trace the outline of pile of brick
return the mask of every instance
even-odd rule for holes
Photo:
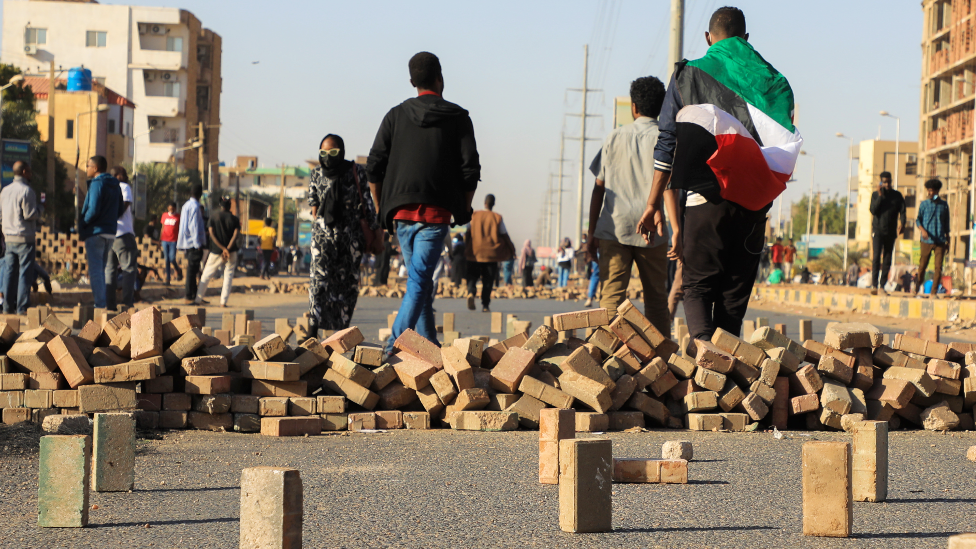
[[[244,314],[224,314],[219,331],[205,327],[205,309],[183,314],[151,308],[113,316],[101,311],[93,315],[76,312],[77,334],[44,308],[32,309],[27,330],[21,333],[15,319],[0,323],[0,402],[4,422],[43,421],[47,417],[133,409],[142,428],[231,430],[282,435],[337,430],[450,427],[463,430],[539,429],[540,412],[547,407],[576,410],[576,431],[635,430],[652,427],[739,431],[758,427],[753,421],[779,428],[838,429],[863,419],[888,421],[892,428],[918,426],[938,430],[973,427],[970,409],[976,402],[976,351],[963,344],[946,345],[899,333],[888,347],[877,329],[865,324],[833,324],[824,343],[808,340],[803,345],[764,325],[743,340],[719,329],[711,341],[695,341],[695,358],[684,356],[677,344],[655,328],[628,300],[615,311],[595,309],[552,316],[530,335],[531,323],[509,317],[507,338],[460,337],[448,315],[443,348],[408,330],[397,339],[394,354],[387,356],[355,327],[328,335],[325,339],[307,338],[307,318],[276,320],[275,332],[263,338],[261,323]],[[501,313],[494,313],[492,331],[501,332]]]
[[[87,273],[87,258],[84,248],[84,243],[77,234],[68,234],[51,231],[49,227],[42,227],[36,236],[36,260],[52,275],[68,270],[75,278]],[[137,238],[139,265],[160,269],[165,268],[165,259],[163,255],[161,244],[143,236]],[[182,252],[178,252],[177,260],[181,262]]]
[[[492,294],[493,299],[549,299],[559,301],[571,301],[586,300],[589,282],[573,274],[567,287],[548,286],[544,287],[524,287],[518,284],[509,286],[501,285],[494,287]],[[406,283],[398,283],[391,278],[391,284],[382,287],[362,285],[358,295],[368,297],[381,297],[402,298],[406,290]],[[443,298],[466,298],[468,294],[467,285],[455,286],[446,276],[438,281],[436,297]],[[627,291],[627,299],[642,299],[643,295],[639,279],[633,279]]]

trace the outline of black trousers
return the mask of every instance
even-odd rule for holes
[[[738,337],[754,283],[764,242],[766,211],[753,212],[727,201],[718,204],[708,203],[685,208],[682,240],[684,308],[689,332],[692,338],[710,340],[716,329],[721,328]]]
[[[476,284],[480,277],[482,284],[482,289],[481,300],[483,307],[489,307],[491,299],[491,293],[499,273],[499,267],[497,262],[487,262],[467,261],[468,285],[468,289],[469,295],[476,295]]]
[[[872,279],[872,288],[878,288],[880,281],[880,286],[884,286],[888,279],[891,264],[894,245],[897,238],[897,233],[888,235],[875,232],[873,235],[873,248],[872,271],[871,275]]]
[[[188,249],[184,250],[184,255],[187,261],[187,265],[185,281],[186,300],[194,300],[197,298],[198,278],[201,272],[201,264],[203,256],[203,247],[196,249]]]

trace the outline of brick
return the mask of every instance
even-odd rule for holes
[[[243,470],[241,475],[240,532],[239,545],[240,549],[262,549],[271,547],[288,548],[297,548],[302,546],[303,513],[304,505],[303,485],[300,473],[297,469],[274,467],[251,467]],[[269,430],[274,429],[278,432],[273,436],[282,436],[280,432],[293,427],[277,425],[273,427],[269,425]],[[266,435],[265,425],[262,419],[261,433]],[[296,418],[303,422],[309,422],[304,418]]]
[[[300,375],[304,375],[316,367],[327,361],[330,356],[329,351],[324,347],[315,339],[310,339],[302,343],[301,347],[307,349],[293,361],[299,365],[300,369]]]
[[[190,395],[185,393],[168,393],[162,395],[162,410],[173,411],[188,411],[192,408],[192,404]]]
[[[126,383],[113,385],[83,385],[78,388],[79,411],[84,413],[134,409],[138,406],[135,394],[135,383]]]
[[[495,367],[505,354],[509,348],[520,347],[527,342],[528,338],[526,334],[517,334],[505,340],[492,345],[484,350],[481,359],[481,366],[487,368],[491,368]]]
[[[430,379],[430,385],[434,390],[440,400],[444,405],[448,405],[452,403],[459,392],[455,387],[450,375],[445,370],[438,370]]]
[[[517,414],[519,419],[519,424],[523,427],[529,429],[537,429],[539,426],[539,412],[546,407],[545,403],[527,394],[523,394],[516,402],[504,410],[506,412],[513,412]]]
[[[874,350],[873,356],[874,363],[880,366],[893,367],[901,367],[925,370],[926,364],[897,350],[892,349],[883,345]]]
[[[188,315],[178,316],[166,322],[163,322],[162,313],[160,313],[161,331],[161,335],[164,345],[168,345],[179,339],[181,336],[195,328],[200,329],[203,327],[199,318],[195,315]]]
[[[253,337],[255,342],[262,339],[262,335],[263,329],[261,321],[255,320],[248,320],[246,327],[247,328],[246,333],[252,337]]]
[[[695,363],[677,354],[672,354],[668,360],[668,368],[677,377],[683,379],[689,379],[693,377],[698,369]]]
[[[49,435],[41,438],[40,445],[38,488],[38,527],[83,527],[88,525],[90,472],[91,468],[91,437],[83,435]]]
[[[626,403],[637,389],[637,381],[630,375],[625,374],[617,379],[615,389],[610,393],[611,401],[611,405],[610,410],[620,410]],[[557,407],[569,407],[573,400],[570,398],[567,406],[557,405]]]
[[[592,332],[586,341],[595,346],[605,355],[610,356],[621,346],[622,342],[611,330],[606,327],[599,327]],[[555,336],[558,333],[550,329],[551,333]],[[649,345],[645,342],[642,344],[649,349]],[[628,329],[633,333],[633,329],[628,326]],[[555,344],[555,338],[554,336],[552,343]],[[650,352],[653,353],[652,349]]]
[[[666,394],[676,401],[681,401],[688,395],[696,391],[703,390],[692,380],[681,380]]]
[[[307,416],[317,414],[316,397],[290,397],[288,400],[288,415],[293,416]]]
[[[438,370],[443,368],[440,347],[435,343],[428,340],[413,330],[409,329],[401,334],[394,343],[394,347],[411,356],[421,361],[428,363]]]
[[[666,425],[671,414],[665,406],[661,402],[650,397],[643,393],[634,393],[628,401],[626,405],[629,409],[639,410],[660,425]]]
[[[822,355],[817,365],[817,372],[824,376],[841,382],[847,384],[851,382],[854,372],[851,367],[832,356],[828,355]]]
[[[401,408],[417,400],[417,392],[404,386],[398,381],[388,385],[382,390],[378,394],[379,403],[382,408],[391,409]]]
[[[93,454],[92,458],[93,468],[92,489],[97,492],[124,492],[134,489],[135,469],[135,417],[129,413],[95,413],[94,418]]]
[[[657,356],[654,350],[648,342],[634,328],[630,323],[621,316],[619,316],[608,326],[613,333],[641,362],[645,362]]]
[[[948,549],[976,549],[976,534],[967,533],[965,534],[958,534],[949,537],[948,545]]]
[[[187,427],[189,420],[189,414],[185,411],[164,411],[159,411],[159,429],[184,429]]]
[[[714,391],[698,391],[689,394],[683,398],[682,405],[683,410],[687,412],[699,412],[712,410],[718,407],[718,393]]]
[[[83,384],[93,383],[94,374],[83,354],[73,339],[61,336],[57,336],[47,343],[47,350],[53,360],[57,365],[70,387],[75,388]]]
[[[116,336],[111,339],[109,348],[121,356],[127,358],[127,359],[131,357],[131,329],[127,326],[121,328],[116,335]]]
[[[607,387],[597,382],[574,371],[566,371],[559,377],[560,387],[562,391],[580,401],[599,413],[603,413],[607,412],[612,404],[610,393]]]
[[[414,429],[425,430],[431,428],[430,415],[425,412],[403,412],[403,417],[404,427],[407,429]]]
[[[188,425],[194,429],[221,432],[229,432],[233,430],[233,414],[229,413],[213,414],[190,411],[188,414]]]
[[[686,415],[686,426],[689,430],[700,431],[715,431],[723,429],[724,425],[724,419],[721,415],[717,414],[690,413]]]
[[[433,416],[437,417],[444,408],[443,404],[432,387],[428,385],[421,389],[416,391],[417,397],[424,409]]]
[[[501,392],[514,393],[517,389],[523,378],[529,371],[534,364],[535,357],[533,353],[517,347],[513,347],[507,350],[505,354],[491,372],[491,387]]]
[[[902,334],[896,334],[893,344],[891,345],[893,349],[902,351],[906,353],[920,355],[931,358],[935,358],[944,360],[949,357],[949,349],[948,345],[942,343],[931,341],[927,341],[923,339]]]
[[[377,429],[403,429],[403,413],[397,409],[392,411],[379,411],[375,412],[375,425]]]
[[[540,410],[539,431],[540,450],[539,469],[539,482],[543,484],[558,484],[559,464],[559,441],[562,440],[575,438],[575,412],[571,409],[555,409],[548,408]]]
[[[803,534],[809,536],[836,537],[850,537],[853,519],[852,486],[852,463],[849,444],[845,442],[827,442],[816,441],[804,443],[802,447],[803,507]]]
[[[478,339],[472,338],[461,338],[454,341],[451,346],[462,352],[467,362],[474,367],[480,366],[484,349],[484,342]]]
[[[78,408],[78,392],[75,390],[54,390],[52,397],[52,402],[54,407],[61,408]]]
[[[491,312],[491,333],[502,333],[503,329],[503,313],[499,312]]]
[[[883,342],[883,334],[875,327],[866,323],[830,323],[826,329],[826,334],[823,343],[837,349],[846,349],[859,347],[864,348],[871,348],[880,346]]]
[[[17,337],[16,342],[27,342],[32,341],[46,343],[58,334],[56,334],[43,327],[38,327],[24,332]]]
[[[956,363],[938,359],[930,359],[927,364],[926,372],[931,376],[937,376],[954,380],[957,380],[961,378],[961,366]]]
[[[746,412],[754,421],[758,421],[764,418],[768,413],[768,407],[756,393],[750,392],[746,396],[741,403],[741,405]]]
[[[770,387],[772,387],[780,373],[781,369],[781,362],[768,358],[763,360],[760,369],[760,375],[758,381]]]
[[[376,375],[370,370],[355,363],[348,354],[343,354],[333,353],[330,360],[330,367],[337,373],[359,385],[365,387],[370,387]]]
[[[699,386],[709,391],[721,391],[725,385],[728,377],[715,371],[699,367],[694,376],[694,382]]]
[[[565,313],[553,315],[552,320],[552,328],[558,331],[564,331],[587,328],[593,328],[610,324],[610,317],[608,309],[598,309],[589,310]]]
[[[795,388],[799,388],[799,392],[810,394],[819,392],[823,386],[823,381],[819,374],[813,365],[808,364],[801,368],[791,377],[791,381],[795,379],[796,383],[794,384]]]
[[[865,394],[866,398],[885,402],[896,408],[900,408],[906,406],[915,394],[917,388],[907,380],[885,378],[876,380],[874,387]]]
[[[399,380],[398,376],[393,365],[388,363],[387,363],[374,370],[373,370],[374,378],[370,387],[374,392],[378,392],[383,389],[391,383]]]
[[[180,336],[163,354],[164,360],[167,369],[174,367],[181,364],[182,360],[203,347],[206,337],[199,329],[195,328]]]
[[[663,377],[668,370],[667,364],[659,357],[654,358],[642,369],[632,375],[636,383],[635,391],[642,391]],[[674,379],[673,373],[670,379]]]
[[[138,312],[131,316],[131,359],[136,360],[163,355],[163,341],[161,311],[154,307],[150,307]]]
[[[27,408],[19,408],[9,407],[3,409],[2,414],[3,423],[9,425],[30,421],[31,417],[31,410]]]
[[[568,371],[574,372],[603,385],[610,391],[614,390],[615,383],[601,366],[587,351],[585,347],[580,347],[575,350],[564,360],[560,366],[560,375]]]
[[[345,413],[345,401],[344,397],[338,396],[325,396],[321,395],[316,397],[317,398],[316,409],[318,414],[340,414]]]
[[[698,367],[707,369],[726,374],[732,371],[736,360],[733,356],[728,353],[721,350],[710,342],[703,340],[695,340],[697,347],[697,363]]]
[[[353,360],[355,362],[362,365],[374,367],[378,367],[382,365],[384,352],[382,347],[370,344],[361,344],[356,346],[354,353]]]
[[[575,432],[602,432],[609,429],[609,415],[592,412],[575,412]]]
[[[450,424],[452,429],[459,430],[494,431],[502,431],[517,430],[519,423],[518,414],[513,412],[497,411],[457,411],[450,416]]]
[[[837,414],[842,415],[850,413],[852,404],[852,399],[846,387],[836,382],[827,380],[824,383],[820,398],[820,403],[823,408],[829,409]]]
[[[114,366],[104,366],[94,368],[94,383],[115,383],[147,380],[155,378],[157,373],[157,368],[155,364],[143,362],[132,362]]]
[[[441,348],[443,368],[452,379],[459,390],[470,389],[474,387],[474,373],[470,364],[461,350],[455,346],[450,346]]]
[[[401,383],[407,387],[416,390],[420,390],[428,385],[430,377],[436,372],[436,368],[430,363],[425,361],[419,360],[411,356],[402,356],[398,355],[391,358],[389,362],[392,363]]]
[[[745,398],[745,394],[740,387],[733,382],[727,381],[718,400],[718,407],[725,412],[729,412],[741,403],[741,401]]]
[[[781,347],[776,347],[766,351],[767,356],[771,359],[779,362],[781,371],[792,374],[796,372],[800,366],[801,361],[792,353]]]
[[[880,502],[885,500],[887,496],[888,464],[888,424],[884,421],[862,421],[854,424],[853,434],[852,465],[852,495],[854,501]]]
[[[807,353],[803,346],[777,331],[767,326],[763,326],[756,329],[748,340],[749,343],[765,351],[774,348],[781,347],[795,355],[798,360],[802,361],[806,359]]]
[[[609,429],[615,431],[625,431],[629,429],[638,428],[644,429],[645,425],[644,414],[638,411],[615,411],[609,413]]]
[[[762,349],[750,344],[730,333],[718,327],[713,335],[711,343],[721,350],[738,358],[742,361],[754,367],[759,367],[767,357],[766,353]]]
[[[260,397],[258,404],[258,415],[264,417],[283,417],[288,415],[289,397]]]
[[[613,458],[613,483],[662,483],[662,465],[666,460],[650,459],[620,458]],[[687,460],[667,460],[671,461],[683,461],[683,464],[668,464],[668,483],[687,483]]]
[[[227,373],[229,370],[229,362],[224,356],[201,356],[197,357],[184,358],[181,363],[181,371],[186,376],[207,376]]]
[[[202,376],[204,375],[192,376],[185,376],[185,386],[184,391],[189,394],[210,394],[231,393],[231,376]]]
[[[604,532],[612,530],[612,441],[601,439],[568,439],[560,441],[559,460],[559,499],[560,505],[559,520],[560,530],[568,532]]]
[[[678,345],[674,342],[665,336],[642,314],[637,309],[630,300],[626,299],[617,307],[617,313],[630,323],[644,338],[651,346],[654,350],[656,355],[666,361],[674,353],[678,351]]]
[[[32,371],[27,378],[27,388],[32,389],[37,389],[56,390],[64,388],[65,385],[62,374],[54,372],[37,373]]]
[[[53,390],[37,390],[29,389],[24,391],[24,407],[36,409],[44,409],[53,407]]]
[[[7,352],[6,356],[15,363],[31,372],[53,372],[58,370],[58,366],[45,342],[35,341],[17,341]]]
[[[458,411],[483,409],[489,404],[490,400],[487,392],[482,389],[467,389],[460,391],[453,403]]]
[[[93,367],[102,366],[108,366],[121,364],[127,362],[127,359],[119,356],[113,351],[107,347],[100,347],[94,349],[92,353],[88,358],[88,364]]]
[[[662,374],[659,378],[649,386],[656,397],[660,397],[678,385],[678,381],[670,370],[668,370]]]
[[[323,384],[332,391],[343,395],[351,401],[359,405],[368,410],[372,410],[379,401],[379,395],[359,385],[330,369],[327,370],[323,379]],[[305,396],[303,395],[288,395],[291,396]]]
[[[924,370],[918,370],[907,368],[891,367],[884,371],[883,379],[897,379],[907,381],[913,385],[917,392],[925,396],[933,396],[936,390],[936,384],[933,378],[927,374]]]
[[[807,394],[794,397],[790,401],[790,410],[793,415],[816,411],[820,409],[820,400],[816,394]]]
[[[553,347],[557,340],[557,332],[549,326],[543,325],[536,329],[532,336],[528,338],[522,346],[524,350],[532,352],[536,360]]]
[[[267,362],[272,362],[277,356],[285,351],[287,347],[285,343],[279,334],[273,333],[256,342],[252,347],[252,351],[259,360]]]
[[[251,361],[243,361],[241,372],[244,378],[274,381],[298,381],[300,377],[300,367],[297,363],[277,362]]]
[[[717,414],[723,418],[723,429],[728,431],[737,432],[743,432],[749,424],[750,417],[746,414],[742,413],[722,413]]]

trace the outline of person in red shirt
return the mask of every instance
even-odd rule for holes
[[[788,239],[789,244],[784,249],[783,267],[784,281],[788,283],[792,282],[792,268],[795,261],[797,250],[792,239]]]
[[[772,260],[773,268],[782,270],[783,266],[784,256],[784,248],[782,244],[782,238],[777,236],[775,243],[772,247]]]
[[[179,229],[180,217],[176,202],[170,202],[167,207],[167,211],[162,214],[161,221],[162,229],[160,238],[161,238],[165,262],[166,285],[170,285],[171,275],[171,264],[177,275],[177,281],[181,281],[183,278],[182,270],[176,261],[176,251]]]

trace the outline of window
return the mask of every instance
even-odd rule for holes
[[[96,83],[104,88],[106,80],[106,77],[93,77],[92,79],[94,83]]]
[[[73,139],[74,127],[74,120],[70,119],[66,121],[66,139]]]
[[[180,82],[168,82],[164,84],[164,91],[163,95],[167,97],[173,97],[180,98]]]
[[[116,121],[113,119],[109,119],[108,122],[107,126],[108,130],[107,130],[109,134],[112,134],[116,133]]]
[[[211,60],[210,52],[210,48],[208,44],[198,44],[197,49],[197,60],[203,69],[209,69]]]
[[[198,109],[203,110],[209,110],[210,98],[210,90],[209,86],[197,86],[197,92],[196,96],[197,104]]]
[[[183,37],[166,37],[166,50],[174,52],[183,52]]]
[[[106,47],[107,36],[107,32],[103,31],[87,31],[86,36],[86,47]]]
[[[46,29],[38,28],[27,28],[25,31],[25,43],[28,44],[41,45],[46,44]]]
[[[163,142],[170,143],[177,143],[179,139],[179,130],[175,128],[170,129],[165,129],[163,133]]]

